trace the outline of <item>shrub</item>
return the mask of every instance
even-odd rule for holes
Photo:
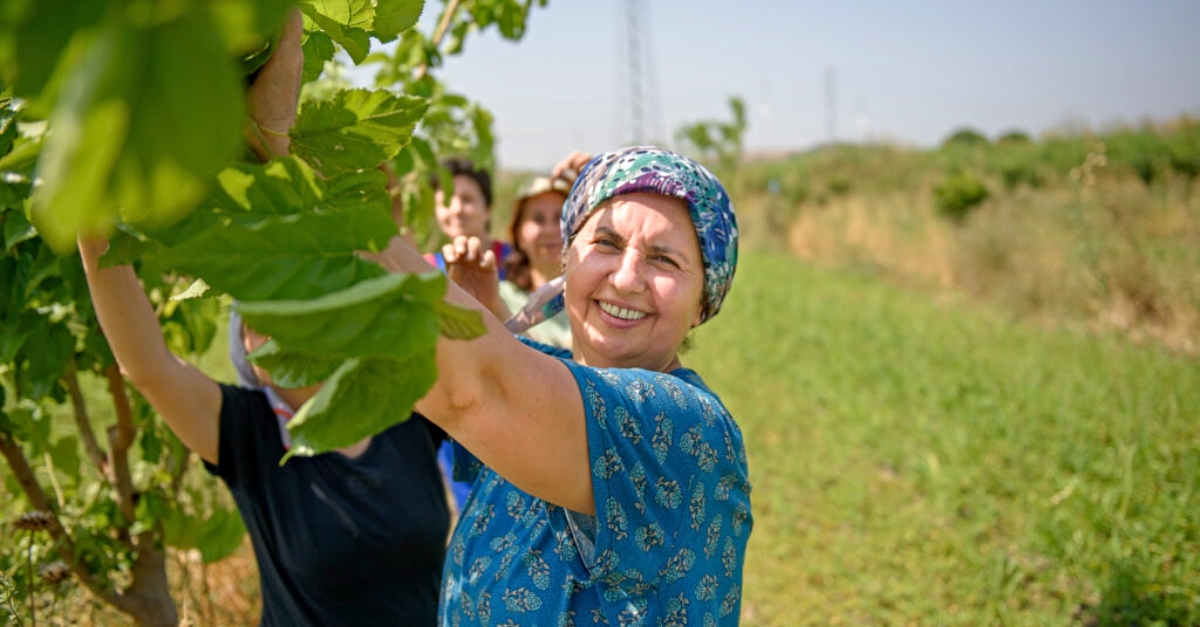
[[[1027,159],[1009,157],[999,164],[998,171],[1005,188],[1011,191],[1023,183],[1035,189],[1043,184],[1044,178],[1036,166]]]
[[[989,141],[983,134],[973,129],[965,127],[956,131],[944,140],[942,144],[943,147],[958,146],[967,146],[971,147],[988,145]]]
[[[985,185],[977,176],[966,170],[962,170],[950,174],[934,191],[936,207],[939,214],[956,222],[960,223],[988,197],[989,193]]]
[[[1200,172],[1200,135],[1183,135],[1171,141],[1169,149],[1169,159],[1172,169],[1189,180],[1195,179]]]
[[[1030,136],[1025,132],[1017,130],[1012,130],[1004,133],[999,136],[996,143],[1002,145],[1024,145],[1032,143]]]

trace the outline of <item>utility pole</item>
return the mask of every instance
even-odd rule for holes
[[[831,144],[836,142],[837,133],[836,124],[836,77],[834,68],[831,66],[827,66],[825,79],[826,123],[827,142]]]
[[[652,51],[648,10],[643,0],[624,0],[622,5],[623,25],[618,29],[621,39],[621,54],[624,66],[623,101],[618,105],[627,116],[619,132],[624,135],[617,140],[622,143],[645,143],[660,140],[658,94]]]

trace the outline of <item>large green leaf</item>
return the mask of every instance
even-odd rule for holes
[[[481,312],[477,310],[465,308],[450,304],[441,300],[437,305],[437,311],[442,335],[452,339],[471,339],[482,335],[486,330]]]
[[[318,170],[328,175],[347,170],[371,169],[393,158],[408,141],[414,128],[424,114],[427,107],[427,100],[411,96],[395,96],[383,90],[374,91],[357,89],[339,92],[332,100],[309,102],[301,112],[291,132],[293,152],[306,160]]]
[[[119,208],[127,221],[161,225],[180,218],[204,196],[206,181],[236,153],[243,114],[240,82],[207,13],[189,7],[171,20],[155,21],[145,27],[127,22],[125,12],[115,12],[87,44],[86,51],[67,77],[50,123],[54,131],[48,138],[37,169],[45,184],[34,197],[34,221],[46,241],[60,252],[70,249],[79,230],[104,230]]]
[[[378,0],[375,10],[374,29],[375,35],[380,41],[385,43],[391,41],[404,31],[416,25],[423,11],[424,5],[424,0]]]
[[[293,445],[284,460],[294,455],[309,456],[349,446],[408,419],[416,402],[427,393],[437,378],[435,349],[429,348],[402,360],[386,359],[351,359],[341,366],[314,397],[307,402],[288,423]]]
[[[388,274],[361,282],[343,290],[310,300],[239,302],[235,307],[246,323],[259,332],[269,336],[285,350],[344,357],[388,357],[399,360],[434,346],[439,333],[439,320],[435,309],[444,294],[447,279],[440,272],[423,274]]]
[[[257,214],[290,214],[308,212],[375,209],[382,215],[390,215],[391,205],[386,189],[386,175],[376,168],[344,172],[326,179],[319,178],[303,160],[293,156],[274,160],[264,165],[241,164],[224,169],[219,175],[217,189],[204,204],[226,212],[234,213],[253,212]]]
[[[302,48],[304,56],[303,81],[307,83],[318,79],[323,71],[325,62],[333,60],[336,51],[332,39],[326,34],[315,29],[307,35],[302,44]]]
[[[240,164],[224,168],[217,177],[218,185],[206,204],[226,211],[239,213],[251,211],[262,214],[290,214],[311,211],[320,204],[323,195],[316,175],[304,162],[294,157],[283,157],[264,164]]]
[[[397,230],[389,215],[368,209],[330,214],[307,214],[255,218],[249,225],[233,219],[169,248],[161,248],[147,254],[147,259],[157,267],[174,269],[185,274],[202,278],[212,287],[244,300],[285,299],[307,299],[334,291],[384,273],[379,265],[360,258],[354,253],[365,250],[381,250]]]
[[[72,0],[20,0],[0,13],[0,34],[11,36],[12,48],[12,59],[0,59],[3,71],[2,80],[12,85],[17,95],[27,99],[37,98],[44,90],[70,41],[80,30],[94,25],[102,16],[106,4],[99,2],[76,2]]]
[[[267,370],[274,385],[284,388],[297,388],[310,386],[327,380],[345,360],[339,356],[314,355],[302,352],[284,352],[276,341],[271,340],[247,356],[252,362]]]
[[[301,5],[303,12],[333,40],[342,46],[356,64],[361,63],[370,51],[370,31],[374,18],[374,6],[372,0],[305,0]]]

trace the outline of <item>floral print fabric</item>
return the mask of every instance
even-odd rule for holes
[[[693,371],[682,369],[666,374],[634,369],[594,369],[566,360],[583,394],[596,512],[593,516],[568,511],[521,491],[459,448],[458,471],[474,477],[474,489],[448,549],[439,617],[444,627],[513,625],[580,626],[728,626],[738,624],[745,550],[752,524],[747,466],[740,430],[717,397],[711,393]]]

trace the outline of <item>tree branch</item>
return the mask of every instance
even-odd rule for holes
[[[119,371],[118,367],[115,363],[104,369],[110,394],[112,396],[118,424],[108,430],[112,480],[117,493],[117,506],[130,524],[136,520],[134,497],[128,457],[128,450],[134,441],[134,431],[132,411],[124,380]]]
[[[435,30],[431,43],[435,49],[439,48],[442,41],[447,33],[460,4],[460,0],[450,0],[447,5]],[[426,62],[419,66],[415,72],[415,79],[419,80],[425,77],[428,72],[428,63]]]
[[[76,579],[97,597],[112,605],[117,606],[121,599],[117,595],[101,586],[84,564],[75,559],[73,540],[65,530],[49,498],[38,483],[25,455],[19,444],[13,440],[8,433],[0,432],[0,450],[21,487],[33,510],[48,512],[52,519],[47,532],[54,541],[54,545],[60,557],[69,565]]]
[[[87,456],[102,475],[107,476],[108,459],[99,446],[93,430],[87,411],[87,406],[79,385],[78,376],[74,358],[68,364],[64,377],[69,393],[73,409],[74,418]]]

